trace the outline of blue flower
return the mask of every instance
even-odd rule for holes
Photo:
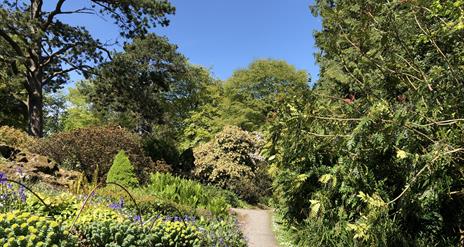
[[[0,184],[6,184],[7,181],[6,180],[7,178],[5,173],[1,172],[0,173]]]
[[[139,215],[135,215],[133,218],[134,222],[138,222],[141,221],[141,216]]]
[[[25,190],[24,186],[21,185],[19,188],[18,193],[19,197],[23,203],[24,202],[26,201],[26,197]]]
[[[123,208],[124,206],[124,200],[122,196],[119,201],[119,202],[112,203],[108,206],[111,208],[115,210],[118,210]]]

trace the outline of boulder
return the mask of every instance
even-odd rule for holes
[[[4,144],[0,144],[0,171],[6,174],[8,178],[24,181],[33,182],[42,182],[56,186],[65,187],[70,187],[79,179],[80,173],[73,171],[68,171],[60,168],[57,163],[49,159],[48,157],[22,150]]]

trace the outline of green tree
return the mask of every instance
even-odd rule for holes
[[[177,81],[181,79],[186,70],[186,60],[182,55],[177,52],[177,47],[171,44],[164,38],[150,34],[142,39],[136,38],[134,42],[125,46],[124,51],[115,55],[113,60],[100,66],[97,71],[97,76],[91,80],[90,90],[88,93],[90,100],[96,109],[104,114],[108,114],[107,118],[112,115],[128,115],[134,120],[135,126],[125,126],[136,130],[143,133],[150,133],[153,124],[161,124],[165,121],[164,117],[166,109],[164,105],[165,101],[163,93],[169,91],[171,86]]]
[[[8,49],[0,49],[0,59],[2,64],[6,64],[13,75],[22,79],[21,86],[27,93],[27,102],[29,130],[33,136],[43,136],[43,91],[52,91],[57,89],[69,79],[69,73],[75,71],[88,75],[89,70],[91,65],[102,61],[110,54],[104,55],[107,50],[104,44],[90,35],[85,27],[73,26],[62,21],[61,17],[65,15],[74,15],[93,14],[111,18],[120,29],[124,38],[131,38],[147,34],[148,30],[158,24],[164,26],[169,23],[165,15],[174,13],[174,9],[167,0],[133,0],[123,1],[93,0],[80,3],[80,7],[71,10],[66,8],[66,0],[58,0],[50,12],[44,8],[42,0],[33,0],[29,1],[1,1],[0,6],[0,45]],[[12,83],[7,81],[8,85]]]
[[[238,126],[249,131],[260,130],[266,124],[271,113],[275,111],[275,107],[280,104],[284,103],[286,99],[291,98],[303,91],[309,88],[309,84],[308,74],[302,70],[298,70],[293,66],[284,61],[274,60],[257,60],[250,64],[248,68],[235,71],[231,77],[225,82],[224,87],[225,101],[222,103],[223,109],[222,117],[230,124]]]
[[[69,88],[69,92],[66,96],[66,99],[70,104],[67,108],[65,113],[61,120],[63,126],[63,130],[69,131],[85,127],[102,125],[102,121],[91,108],[86,96],[82,94],[82,87],[83,83],[79,83],[76,88]]]
[[[125,152],[122,149],[115,157],[112,165],[107,175],[106,182],[114,182],[119,184],[123,186],[132,187],[136,187],[139,183],[134,168]]]
[[[185,149],[209,141],[215,134],[219,132],[227,125],[233,125],[249,131],[261,130],[266,130],[269,124],[273,119],[278,105],[283,104],[288,100],[294,97],[299,97],[309,90],[308,79],[307,73],[301,70],[298,70],[284,61],[272,60],[259,60],[252,63],[248,68],[235,71],[231,78],[230,78],[223,83],[219,82],[215,82],[208,84],[204,91],[201,103],[191,113],[189,117],[185,119],[185,127],[183,133],[182,147]]]
[[[463,104],[460,96],[464,93],[462,64],[463,52],[462,33],[463,3],[459,1],[349,1],[345,0],[319,1],[312,11],[322,17],[322,30],[315,35],[320,52],[317,59],[322,72],[315,88],[304,98],[296,98],[280,108],[277,121],[272,125],[272,144],[268,150],[271,160],[280,212],[284,213],[289,224],[298,228],[298,245],[305,246],[315,243],[326,246],[454,246],[458,244],[463,225],[464,206],[462,194],[464,188],[462,162],[463,143],[462,132]]]

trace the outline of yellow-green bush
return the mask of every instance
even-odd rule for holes
[[[50,220],[45,217],[33,215],[30,213],[23,213],[19,211],[14,211],[3,214],[0,214],[0,245],[6,247],[15,246],[19,247],[34,246],[61,246],[65,247],[70,246],[77,246],[76,238],[70,235],[55,221]]]
[[[139,183],[135,173],[134,168],[125,152],[122,149],[116,156],[110,169],[107,176],[107,182],[114,182],[124,186],[131,187],[136,187]]]
[[[168,247],[173,246],[199,246],[201,241],[201,234],[197,227],[184,222],[174,221],[166,221],[159,219],[154,222],[150,222],[142,226],[136,221],[127,220],[120,222],[115,220],[103,219],[99,217],[95,217],[92,221],[88,221],[84,224],[79,224],[79,231],[84,239],[83,243],[92,246],[118,246],[122,247],[131,246],[163,246]]]

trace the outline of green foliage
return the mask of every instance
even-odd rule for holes
[[[129,44],[124,47],[124,52],[116,54],[111,62],[106,63],[98,68],[97,75],[91,82],[90,90],[88,93],[90,100],[97,109],[109,115],[126,115],[133,116],[135,126],[124,126],[129,128],[142,130],[150,132],[151,125],[160,123],[164,120],[163,116],[165,110],[163,92],[168,91],[172,83],[180,79],[185,72],[186,61],[184,57],[177,52],[177,47],[169,43],[167,39],[153,34],[149,34],[142,39],[138,38],[134,39],[133,43]]]
[[[70,131],[82,128],[93,126],[102,125],[101,121],[91,110],[86,96],[82,94],[83,88],[85,84],[81,83],[74,88],[69,88],[69,92],[66,98],[70,105],[66,110],[65,114],[61,119],[64,131]]]
[[[224,97],[222,85],[216,82],[208,85],[205,87],[206,95],[203,102],[192,111],[189,117],[184,120],[185,127],[183,130],[181,148],[185,150],[206,142],[212,139],[216,133],[220,132],[226,124],[224,120],[221,117],[222,109],[221,105]]]
[[[218,186],[235,192],[242,198],[252,202],[257,201],[260,194],[264,192],[268,188],[258,188],[257,180],[266,178],[256,178],[256,172],[258,168],[263,161],[259,156],[260,146],[259,137],[233,126],[226,126],[223,131],[217,134],[210,142],[201,145],[194,149],[195,161],[195,167],[193,172],[195,177],[206,183],[211,183]]]
[[[98,173],[98,180],[104,179],[111,166],[113,159],[120,150],[125,150],[130,159],[134,165],[136,173],[139,178],[143,179],[145,173],[156,170],[150,158],[145,156],[142,147],[140,137],[122,128],[116,127],[87,127],[68,132],[61,132],[40,140],[35,146],[31,148],[34,152],[45,155],[62,165],[68,168],[82,171],[87,177],[89,181],[93,181],[94,173]]]
[[[121,36],[128,39],[147,35],[149,29],[158,25],[165,26],[169,24],[166,15],[173,14],[175,10],[168,1],[163,0],[151,1],[128,0],[124,1],[93,0],[88,2],[80,2],[76,9],[71,11],[63,10],[64,1],[58,1],[52,5],[45,7],[42,2],[2,1],[0,5],[0,53],[2,69],[0,73],[4,73],[3,68],[7,68],[13,80],[9,81],[0,79],[2,83],[6,81],[8,87],[20,87],[12,94],[6,94],[9,99],[16,99],[27,98],[27,107],[23,105],[8,107],[7,111],[1,112],[8,114],[11,109],[17,113],[25,113],[29,122],[29,129],[32,135],[41,137],[43,133],[43,97],[44,93],[55,91],[68,81],[70,72],[80,72],[88,77],[92,65],[105,61],[110,55],[104,44],[89,33],[85,26],[77,26],[67,23],[60,16],[65,15],[93,14],[109,18],[119,28]],[[24,92],[26,97],[17,94]]]
[[[274,60],[256,60],[245,69],[238,70],[224,83],[224,93],[226,98],[223,104],[223,110],[222,117],[228,124],[238,126],[245,130],[251,131],[262,130],[269,120],[268,118],[270,113],[275,112],[276,106],[285,101],[285,99],[300,95],[300,91],[307,90],[309,81],[307,73],[301,70],[298,70],[284,61]]]
[[[35,143],[35,139],[24,132],[18,129],[13,128],[8,126],[0,126],[0,144],[5,144],[12,147],[23,149],[27,149],[32,145]]]
[[[157,197],[171,200],[177,203],[197,209],[206,209],[215,214],[225,215],[230,207],[236,207],[244,204],[237,197],[235,194],[212,186],[206,186],[194,181],[180,178],[169,174],[156,173],[151,176],[150,184],[147,189],[147,193],[151,194]]]
[[[142,227],[136,222],[127,221],[121,222],[96,220],[81,226],[80,230],[86,240],[84,241],[93,246],[116,246],[120,247],[137,246],[198,246],[199,240],[199,233],[194,226],[190,226],[182,223],[183,222],[164,222],[160,220],[153,222],[153,228],[150,229]]]
[[[240,247],[244,247],[248,246],[243,234],[240,230],[237,224],[237,219],[231,217],[227,217],[223,219],[206,220],[202,218],[195,223],[199,228],[203,229],[203,232],[201,242],[201,246],[213,246],[224,247],[229,246]]]
[[[464,140],[461,135],[463,114],[461,96],[464,92],[462,71],[463,43],[459,31],[462,12],[450,6],[456,1],[318,1],[313,10],[323,18],[323,29],[315,35],[320,52],[318,59],[321,69],[320,79],[314,89],[303,97],[290,100],[280,106],[278,118],[271,126],[267,155],[273,163],[270,170],[274,177],[275,199],[279,212],[283,214],[286,226],[293,226],[296,246],[306,246],[318,243],[323,246],[456,246],[462,238],[464,207],[462,193],[464,186],[462,163]]]
[[[33,215],[29,213],[23,213],[19,211],[13,211],[4,214],[0,214],[0,244],[3,246],[18,246],[22,247],[31,246],[77,246],[76,237],[68,235],[68,232],[64,230],[57,222],[47,219],[46,217]]]
[[[106,182],[114,182],[119,184],[123,186],[131,187],[135,187],[139,185],[139,182],[137,178],[135,173],[134,168],[125,152],[122,149],[115,157],[112,165],[107,175]]]

